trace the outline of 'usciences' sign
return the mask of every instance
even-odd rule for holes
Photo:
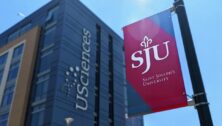
[[[90,61],[90,55],[91,47],[90,49],[91,39],[91,35],[90,31],[84,28],[83,31],[82,41],[82,45],[81,62],[80,67],[78,66],[74,66],[76,67],[71,66],[66,70],[65,75],[65,81],[64,88],[67,95],[68,96],[73,97],[75,100],[75,106],[74,104],[75,109],[85,111],[88,109],[88,101],[87,101],[89,94],[88,85],[89,87],[89,79]],[[77,92],[74,95],[74,96],[73,95],[73,92]]]
[[[130,116],[137,115],[143,113],[149,113],[161,111],[175,108],[187,106],[187,102],[185,89],[181,71],[177,49],[175,40],[170,11],[166,11],[142,20],[127,26],[123,28],[124,32],[125,60],[126,58],[126,70],[127,80],[129,84],[128,87],[128,115]]]

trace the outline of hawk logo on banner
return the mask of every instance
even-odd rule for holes
[[[124,32],[125,59],[126,61],[126,74],[128,83],[128,115],[131,116],[147,113],[151,113],[156,112],[187,106],[188,105],[186,95],[182,74],[180,66],[178,53],[174,34],[172,21],[171,17],[171,13],[169,10],[158,14],[142,20],[127,26],[123,28]]]

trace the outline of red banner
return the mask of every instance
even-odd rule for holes
[[[170,11],[165,11],[163,12],[145,19],[139,21],[123,28],[124,32],[125,59],[126,61],[126,73],[128,84],[128,105],[129,107],[128,112],[129,116],[137,115],[143,113],[150,113],[182,107],[187,106],[187,101],[185,89],[180,66],[179,58],[175,39]]]

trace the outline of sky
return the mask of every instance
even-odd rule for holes
[[[222,72],[221,74],[222,66],[222,36],[220,38],[222,26],[221,24],[222,18],[221,0],[213,0],[209,1],[203,0],[184,0],[195,46],[201,72],[210,106],[213,122],[215,126],[222,126],[221,116],[222,118],[222,102],[221,98],[222,82]],[[102,20],[115,31],[118,35],[123,36],[122,27],[144,18],[155,14],[173,6],[173,0],[79,0],[83,3],[91,10]],[[0,6],[0,34],[24,18],[23,16],[27,16],[51,0],[2,0]],[[144,117],[145,126],[200,126],[197,111],[192,107],[187,107],[146,115]],[[186,89],[188,95],[193,95],[191,84],[182,42],[176,14],[172,12],[175,33],[177,42],[182,70]]]

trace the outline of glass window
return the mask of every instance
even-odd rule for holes
[[[36,76],[38,76],[37,81],[36,83],[40,83],[49,79],[50,78],[49,73],[51,71],[46,71],[42,73],[40,73]]]
[[[10,86],[12,87],[9,87],[6,89],[5,90],[3,98],[1,107],[5,107],[11,104],[13,96],[14,90],[14,86]]]
[[[20,45],[14,49],[12,62],[10,68],[8,75],[7,83],[8,82],[16,79],[18,74],[20,63],[20,59],[23,49],[24,44],[23,44],[21,45]]]
[[[49,55],[53,53],[53,49],[51,47],[53,47],[53,43],[52,46],[51,45],[46,48],[45,47],[42,51],[41,49],[41,56],[42,58]]]
[[[0,116],[0,126],[7,126],[8,114],[9,113],[1,115]]]
[[[46,19],[46,24],[45,28],[44,41],[42,47],[44,48],[53,43],[55,35],[56,24],[57,22],[56,20],[58,16],[58,8],[60,7],[56,6],[55,7],[49,10],[48,15]]]
[[[42,46],[42,48],[45,48],[53,43],[55,39],[53,38],[55,38],[56,28],[55,26],[54,26],[50,28],[45,30],[44,36],[44,40]]]
[[[7,81],[10,81],[16,79],[18,74],[19,66],[20,62],[16,62],[12,64],[11,64],[9,72]]]
[[[45,98],[47,93],[48,85],[49,81],[48,83],[49,80],[47,80],[36,84],[35,87],[36,85],[35,90],[35,96],[34,94],[35,100],[34,101],[40,100]]]
[[[45,56],[41,57],[39,65],[39,69],[38,72],[40,73],[50,69],[51,63],[51,57],[50,53],[47,55],[43,55]]]
[[[22,44],[20,45],[14,49],[13,55],[13,59],[20,57],[23,51],[23,48],[24,44]]]
[[[31,122],[31,126],[41,126],[43,124],[44,118],[44,111],[43,110],[45,109],[42,109],[38,107],[39,108],[34,107],[33,109]]]
[[[3,126],[7,126],[7,120],[0,122],[0,125]]]
[[[7,57],[7,53],[1,56],[0,57],[0,66],[5,65]]]

